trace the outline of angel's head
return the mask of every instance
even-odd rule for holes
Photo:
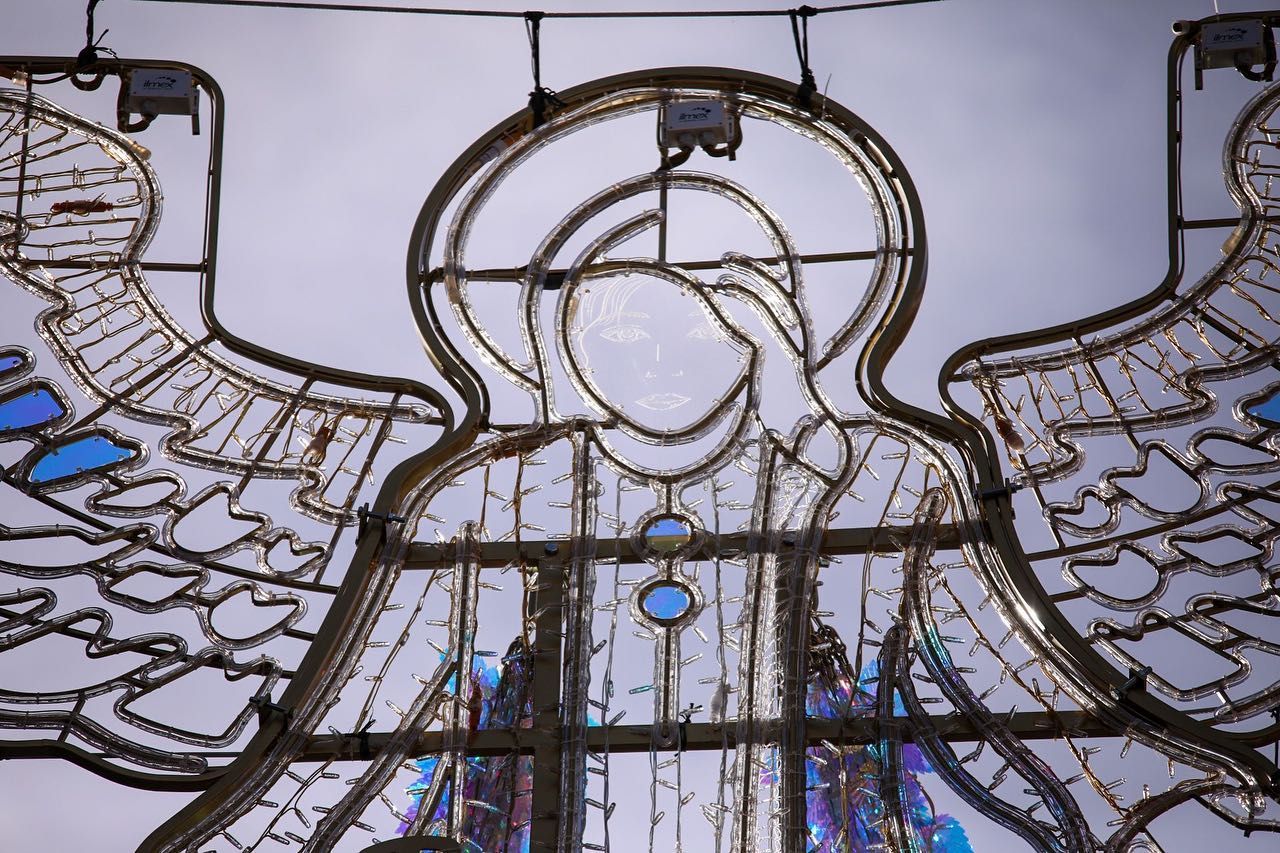
[[[565,302],[564,335],[557,350],[566,368],[581,381],[582,391],[600,412],[616,411],[618,416],[650,431],[675,434],[691,427],[716,404],[734,398],[742,385],[749,355],[759,346],[727,321],[701,282],[692,282],[657,265],[605,273],[573,283]]]
[[[782,86],[751,91],[690,84],[687,91],[647,81],[583,94],[558,116],[532,133],[513,125],[481,145],[436,209],[453,209],[443,244],[442,271],[454,317],[487,363],[534,399],[534,422],[591,421],[655,448],[695,443],[751,423],[787,433],[803,417],[831,421],[841,413],[865,410],[855,378],[859,342],[868,343],[879,313],[906,279],[905,212],[855,119],[829,120],[798,109]],[[653,148],[653,121],[676,100],[719,99],[742,141],[733,164],[717,148],[672,163]],[[828,266],[810,277],[806,252]]]
[[[601,420],[655,443],[679,443],[759,411],[762,363],[770,343],[787,347],[788,329],[798,325],[800,270],[794,247],[779,218],[740,187],[718,175],[656,171],[621,181],[581,203],[544,239],[531,263],[525,291],[527,332],[540,359],[556,359],[568,381],[554,386],[554,398],[560,407],[584,405]],[[713,211],[698,227],[723,234],[720,256],[704,262],[665,260],[662,234],[668,214],[690,195],[711,197]],[[557,290],[554,345],[543,331],[537,307],[551,285]],[[582,246],[575,256],[561,260],[565,271],[552,280],[548,265],[569,246]],[[770,266],[751,257],[763,245],[778,262]]]

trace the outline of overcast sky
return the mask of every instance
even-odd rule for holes
[[[879,130],[906,163],[922,198],[929,235],[929,278],[918,322],[889,371],[889,387],[910,401],[936,409],[936,374],[948,354],[972,340],[1088,315],[1149,290],[1165,275],[1165,73],[1171,20],[1212,14],[1210,0],[949,1],[935,4],[819,17],[811,23],[811,63],[820,86]],[[180,60],[200,66],[220,82],[226,96],[226,130],[218,314],[236,334],[298,356],[356,370],[413,376],[436,383],[405,310],[404,259],[410,228],[428,190],[451,161],[488,127],[525,104],[530,86],[527,45],[522,21],[218,8],[107,0],[98,9],[98,29],[111,28],[104,42],[124,57]],[[546,21],[543,26],[543,79],[554,89],[610,74],[667,65],[724,65],[795,79],[798,73],[788,22],[784,18],[675,21]],[[124,849],[189,797],[126,792],[66,765],[2,763],[0,771],[0,836],[6,849]],[[1189,94],[1186,207],[1192,218],[1233,214],[1220,178],[1220,149],[1230,119],[1256,88],[1229,71],[1208,75],[1206,92]],[[0,55],[74,55],[83,44],[84,0],[1,0]],[[181,137],[175,118],[146,139],[167,192],[177,200],[203,179],[190,163],[167,155],[161,140]],[[178,222],[165,225],[150,259],[180,261],[188,231]],[[698,8],[777,8],[777,4],[737,0]],[[649,0],[627,8],[686,8],[693,4]],[[547,2],[546,9],[581,9],[605,4]],[[1222,11],[1243,11],[1246,4],[1222,0]],[[484,8],[523,8],[496,0]]]

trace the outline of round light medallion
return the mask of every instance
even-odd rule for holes
[[[697,596],[687,585],[681,582],[667,579],[660,579],[647,584],[638,591],[637,598],[640,610],[647,619],[660,626],[671,627],[683,621],[697,608]]]
[[[646,594],[641,605],[647,615],[657,620],[677,620],[687,612],[692,603],[691,597],[684,587],[674,584],[659,584],[650,589]]]
[[[686,517],[674,515],[663,515],[654,518],[646,525],[642,534],[645,546],[649,551],[661,555],[671,555],[685,548],[694,540],[694,529],[692,524]]]

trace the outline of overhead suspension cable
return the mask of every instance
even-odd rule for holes
[[[816,90],[816,82],[809,64],[808,21],[817,11],[813,7],[802,6],[797,9],[789,11],[790,21],[796,50],[801,70],[801,82],[797,90],[797,100],[804,109],[810,109],[812,105],[812,97]]]
[[[282,9],[388,13],[472,17],[513,18],[526,18],[529,13],[520,11],[396,6],[275,0],[133,0],[138,2]],[[642,10],[620,11],[552,11],[535,13],[546,19],[694,18],[714,18],[783,17],[793,15],[794,9],[738,9],[734,10]],[[867,0],[867,2],[844,4],[825,7],[806,7],[812,15],[849,12],[860,10],[938,2],[942,0]]]

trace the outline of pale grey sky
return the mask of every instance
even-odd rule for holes
[[[934,4],[820,17],[810,24],[811,62],[820,87],[876,127],[906,163],[923,201],[930,242],[928,286],[916,325],[889,371],[889,387],[911,402],[935,409],[937,371],[950,352],[978,338],[1052,324],[1123,302],[1152,288],[1165,275],[1165,74],[1171,20],[1212,14],[1211,0],[948,1]],[[435,380],[404,307],[404,256],[410,228],[425,195],[453,158],[494,123],[525,105],[530,84],[524,24],[509,20],[255,10],[104,0],[97,11],[98,30],[122,57],[181,60],[200,66],[218,80],[227,96],[218,314],[235,333],[294,355],[352,369]],[[543,26],[543,81],[554,89],[633,69],[673,65],[724,65],[795,79],[799,72],[784,18],[682,21],[546,21]],[[128,792],[57,762],[0,763],[0,836],[6,849],[127,850],[189,796]],[[1220,180],[1220,147],[1230,119],[1257,87],[1231,72],[1217,72],[1187,101],[1186,210],[1194,218],[1234,213]],[[83,42],[84,0],[1,0],[0,55],[76,54]],[[144,140],[175,210],[199,188],[201,164],[185,153],[182,121],[163,118]],[[1202,816],[1172,828],[1173,850],[1248,849],[1240,834]],[[193,222],[167,219],[149,258],[187,261]],[[777,7],[770,3],[727,0],[704,8]],[[547,3],[547,9],[596,8],[615,4]],[[690,3],[652,1],[626,7],[685,8]],[[1243,11],[1246,4],[1223,0],[1222,11]],[[485,8],[523,8],[495,0]],[[1187,276],[1203,273],[1192,258]]]

